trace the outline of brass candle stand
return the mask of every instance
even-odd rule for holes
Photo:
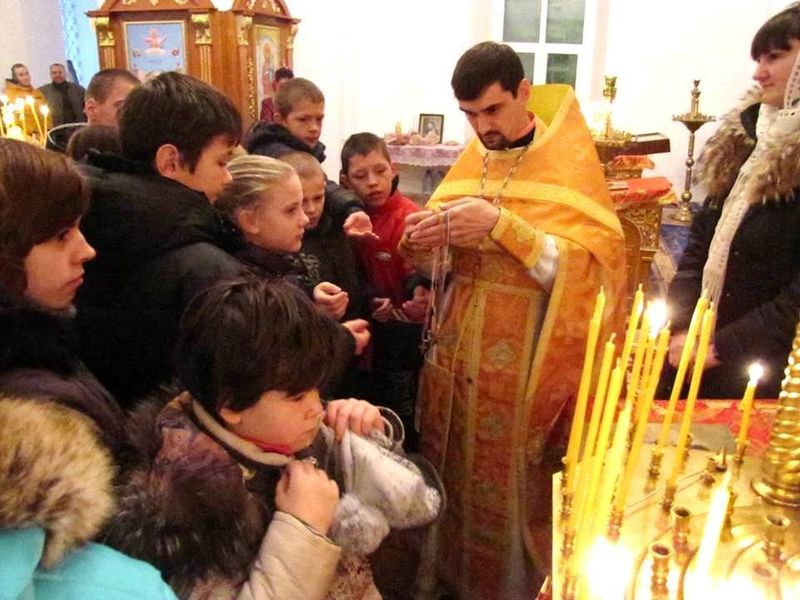
[[[747,444],[739,444],[730,464],[723,450],[712,458],[703,450],[690,450],[674,489],[649,476],[650,461],[642,454],[637,462],[625,512],[612,511],[607,533],[592,541],[592,547],[576,548],[574,530],[565,531],[557,522],[553,529],[554,567],[552,597],[561,600],[580,600],[603,597],[612,600],[705,600],[709,598],[752,598],[778,600],[800,597],[800,327],[798,323],[768,448],[763,460],[747,455]],[[720,486],[727,486],[727,498],[718,537],[708,553],[705,525],[713,511],[711,499],[717,499]],[[670,462],[676,460],[675,448],[667,447],[658,457]],[[554,516],[559,514],[562,495],[554,484]],[[614,585],[609,596],[609,584],[622,578],[622,585]],[[585,555],[602,564],[579,560]],[[663,495],[668,497],[667,507],[662,505]]]
[[[612,117],[612,108],[617,92],[616,85],[617,77],[605,75],[604,80],[603,97],[606,110],[600,127],[592,130],[592,137],[605,173],[607,170],[607,165],[620,151],[625,146],[630,142],[632,137],[630,133],[613,128]]]
[[[700,93],[699,86],[700,80],[693,80],[694,86],[691,92],[692,97],[690,111],[682,114],[673,116],[673,120],[680,122],[689,130],[688,156],[685,163],[686,170],[684,190],[681,194],[679,206],[673,217],[676,221],[688,222],[692,220],[691,206],[692,193],[691,188],[693,167],[695,163],[694,158],[695,134],[698,129],[708,122],[715,120],[715,117],[706,115],[699,112],[699,99]]]

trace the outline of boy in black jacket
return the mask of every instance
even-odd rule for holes
[[[92,202],[81,226],[85,235],[98,252],[98,258],[87,266],[85,280],[77,299],[82,359],[124,406],[172,377],[171,359],[179,318],[191,298],[214,282],[240,274],[244,268],[224,249],[231,240],[212,203],[230,177],[226,167],[239,140],[242,119],[232,102],[219,91],[195,78],[169,71],[153,79],[129,93],[120,117],[119,134],[123,155],[107,154],[91,156],[87,170]]]

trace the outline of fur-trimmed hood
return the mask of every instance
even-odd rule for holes
[[[95,425],[82,414],[45,399],[35,399],[0,396],[0,529],[12,529],[36,526],[46,530],[46,541],[41,563],[45,567],[56,565],[70,550],[94,538],[114,508],[112,485],[114,470],[109,452],[98,440]]]
[[[761,106],[762,91],[755,86],[745,94],[735,108],[725,115],[719,128],[707,142],[698,160],[697,182],[704,186],[710,197],[718,201],[724,200],[733,186],[741,167],[756,146],[755,127]],[[800,129],[786,134],[779,138],[765,150],[752,170],[742,191],[750,203],[762,203],[781,200],[794,200],[795,191],[800,185]]]

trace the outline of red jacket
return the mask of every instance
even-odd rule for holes
[[[399,307],[403,301],[408,299],[404,289],[404,283],[409,276],[414,273],[414,268],[398,254],[397,248],[405,227],[405,217],[422,209],[414,202],[396,191],[389,197],[384,205],[376,209],[367,207],[367,211],[372,221],[373,231],[380,239],[376,241],[368,240],[359,245],[358,251],[370,286],[377,297],[389,297],[395,307]]]

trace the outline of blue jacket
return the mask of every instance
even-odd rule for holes
[[[116,508],[113,493],[114,468],[108,448],[99,438],[93,422],[85,415],[46,397],[0,395],[0,600],[125,600],[132,599],[156,600],[175,599],[173,593],[153,566],[96,543],[90,543]]]
[[[39,566],[45,546],[45,531],[40,527],[28,527],[23,529],[7,529],[0,531],[0,555],[3,559],[0,563],[0,600],[34,599],[61,600],[166,600],[175,598],[174,594],[154,567],[144,562],[134,559],[103,545],[90,543],[72,552],[60,563],[52,569],[46,569]]]

